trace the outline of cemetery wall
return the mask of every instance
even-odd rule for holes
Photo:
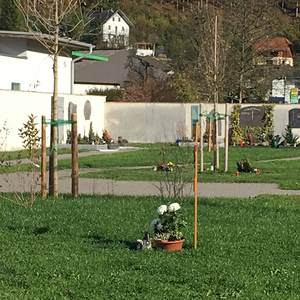
[[[163,103],[121,103],[109,102],[105,104],[105,120],[104,127],[109,130],[114,138],[121,136],[127,139],[131,142],[173,142],[178,138],[185,136],[190,138],[192,135],[193,111],[205,113],[210,113],[213,109],[213,104],[201,103],[203,104]],[[296,110],[294,115],[299,115],[299,128],[294,128],[293,132],[300,136],[300,108],[300,104],[277,104],[274,108],[274,133],[281,135],[286,127],[289,123],[289,112],[294,109],[299,109],[299,114]],[[225,133],[224,121],[219,121],[219,140],[222,144]],[[241,108],[252,107],[262,107],[264,104],[242,104]],[[225,115],[225,104],[218,104],[218,112]],[[233,108],[234,104],[228,104],[228,113],[230,114]],[[202,117],[202,125],[205,126],[205,121]]]
[[[36,121],[38,128],[40,129],[41,116],[45,115],[46,119],[50,119],[51,94],[45,93],[28,92],[8,91],[0,90],[1,107],[0,118],[0,129],[6,121],[9,132],[5,143],[7,150],[22,149],[22,141],[18,135],[18,130],[27,119],[28,115],[32,114],[37,116]],[[88,134],[90,124],[92,121],[94,131],[101,135],[104,128],[104,105],[107,98],[100,96],[93,96],[87,95],[83,96],[63,94],[59,96],[58,104],[58,118],[61,119],[68,120],[69,114],[69,107],[73,105],[73,109],[77,110],[78,120],[78,131],[81,135]],[[59,139],[60,143],[65,143],[67,136],[67,130],[70,129],[70,125],[59,127]],[[50,126],[47,126],[47,145],[49,145],[50,139]],[[0,148],[3,140],[5,139],[4,134],[0,132]]]

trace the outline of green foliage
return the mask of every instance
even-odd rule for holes
[[[23,145],[24,149],[26,149],[28,153],[28,159],[30,159],[33,163],[37,163],[38,159],[38,152],[40,139],[39,135],[39,131],[36,126],[37,125],[35,122],[36,117],[32,114],[28,116],[28,121],[25,123],[23,123],[23,127],[19,129],[19,135],[22,140]]]
[[[158,218],[153,220],[151,224],[153,226],[154,234],[155,234],[154,238],[157,239],[173,241],[174,240],[180,240],[184,238],[184,236],[182,232],[183,228],[187,225],[186,222],[182,216],[182,213],[180,209],[180,205],[177,203],[173,203],[168,206],[162,204],[158,209],[159,214]]]
[[[241,105],[234,105],[233,110],[231,114],[231,118],[232,134],[232,141],[233,145],[239,145],[240,142],[243,138],[242,130],[240,126],[240,115]]]
[[[15,4],[14,0],[4,0],[0,2],[0,29],[2,30],[6,30],[15,31],[19,30],[24,26],[19,12]]]
[[[292,129],[290,125],[287,125],[286,129],[285,127],[285,131],[283,135],[284,140],[286,144],[291,145],[296,145],[299,138],[299,137],[294,135],[292,131]]]
[[[28,156],[26,157],[31,161],[30,168],[31,177],[30,188],[30,196],[22,193],[15,193],[14,197],[14,201],[19,204],[25,207],[31,207],[34,205],[36,198],[36,193],[37,187],[39,183],[39,177],[37,173],[37,168],[39,168],[39,151],[38,151],[40,144],[39,130],[37,129],[35,121],[36,117],[32,114],[28,116],[28,121],[25,123],[23,123],[23,127],[19,130],[19,135],[23,141],[23,146],[27,151]]]
[[[109,101],[119,101],[121,98],[122,100],[123,92],[121,89],[115,89],[103,90],[95,88],[91,89],[86,93],[89,95],[95,95],[106,96],[106,100]]]
[[[273,114],[274,109],[274,105],[263,105],[264,111],[264,119],[263,117],[264,124],[263,129],[263,133],[266,137],[266,139],[269,143],[270,142],[274,132],[274,112]]]
[[[197,102],[200,100],[199,97],[199,92],[195,83],[190,77],[188,73],[184,72],[177,74],[173,84],[174,84],[177,93],[176,94],[176,100],[179,102]]]
[[[93,129],[93,125],[91,121],[88,134],[88,139],[90,144],[95,143],[95,133]]]
[[[243,159],[237,162],[237,170],[240,172],[251,173],[255,171],[255,170],[252,166],[250,162],[246,157],[245,159]]]
[[[1,297],[9,299],[177,299],[184,295],[184,299],[286,299],[295,300],[299,298],[299,282],[295,276],[300,273],[297,251],[300,247],[299,219],[300,207],[298,198],[280,197],[260,197],[253,199],[201,199],[199,209],[199,246],[197,251],[191,251],[189,247],[193,238],[193,199],[186,199],[183,214],[189,224],[186,230],[186,245],[182,253],[169,254],[162,251],[144,251],[138,252],[130,250],[131,243],[141,236],[149,227],[149,212],[154,211],[160,203],[160,199],[147,197],[92,197],[88,196],[74,200],[69,197],[37,202],[33,209],[27,210],[13,205],[7,201],[0,201],[0,217]]]

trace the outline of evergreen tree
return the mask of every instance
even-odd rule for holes
[[[20,14],[16,6],[15,5],[14,0],[1,0],[0,3],[0,29],[3,30],[9,30],[14,31],[21,30],[22,26],[22,23]]]

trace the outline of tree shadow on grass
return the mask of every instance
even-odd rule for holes
[[[48,226],[37,227],[33,228],[29,226],[7,226],[8,230],[18,232],[22,232],[27,234],[40,235],[47,233],[51,230],[50,229]]]
[[[137,248],[136,241],[132,241],[119,239],[112,239],[96,234],[92,233],[85,236],[83,237],[90,243],[96,245],[100,248],[106,249],[109,248],[126,248],[130,250],[136,250]]]

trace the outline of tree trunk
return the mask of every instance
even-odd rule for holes
[[[242,104],[243,96],[243,74],[240,74],[239,90],[239,103]]]
[[[58,162],[57,151],[58,151],[57,147],[58,141],[58,127],[56,123],[57,122],[58,108],[57,110],[58,86],[58,68],[59,38],[59,25],[56,26],[54,47],[53,62],[53,93],[51,101],[51,131],[50,146],[49,169],[49,195],[54,197],[58,197],[58,175],[57,171]],[[59,24],[58,20],[58,1],[56,1],[56,10],[55,14],[56,24]]]

